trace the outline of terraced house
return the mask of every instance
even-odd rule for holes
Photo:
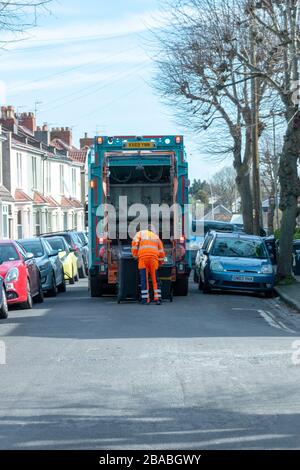
[[[35,115],[31,113],[16,114],[13,106],[1,107],[1,128],[0,155],[1,159],[0,170],[1,175],[0,186],[0,238],[16,238],[31,237],[43,233],[69,229],[84,230],[85,216],[82,183],[82,175],[85,165],[86,150],[78,150],[72,144],[72,131],[68,128],[57,128],[50,130],[47,126],[37,127]]]

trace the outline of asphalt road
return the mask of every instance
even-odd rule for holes
[[[55,299],[47,299],[42,309],[36,305],[33,311],[11,311],[9,319],[0,323],[0,339],[6,344],[6,365],[0,365],[0,449],[260,449],[273,449],[300,448],[300,365],[292,362],[293,342],[300,339],[300,315],[295,314],[276,299],[270,300],[248,295],[202,295],[192,286],[189,298],[175,298],[173,304],[145,307],[131,303],[117,305],[114,298],[92,299],[88,297],[86,282],[82,282]]]

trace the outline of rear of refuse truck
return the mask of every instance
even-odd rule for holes
[[[166,253],[166,262],[173,262],[172,279],[175,295],[188,295],[188,281],[191,269],[190,253],[186,246],[188,236],[185,229],[185,207],[188,203],[188,166],[186,161],[182,136],[148,136],[142,137],[120,136],[118,137],[96,137],[93,148],[90,152],[88,161],[89,179],[89,233],[90,245],[89,286],[92,297],[99,297],[108,292],[113,292],[118,282],[119,257],[120,253],[130,249],[133,234],[132,229],[137,219],[145,226],[152,221],[151,216],[154,207],[162,206],[171,208],[176,206],[176,213],[161,211],[156,221],[156,229],[163,241]]]

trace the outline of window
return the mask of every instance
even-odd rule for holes
[[[38,211],[34,213],[34,220],[35,236],[39,236],[41,233],[41,215],[40,211]]]
[[[37,162],[36,157],[32,157],[32,181],[33,189],[37,189]]]
[[[17,153],[17,183],[18,189],[22,189],[22,183],[23,185],[22,176],[22,155],[21,153]]]
[[[76,175],[76,169],[74,168],[72,168],[72,193],[73,197],[76,197],[77,192]]]
[[[7,205],[3,205],[2,212],[2,235],[4,239],[8,239],[9,237],[9,222],[8,218],[9,214],[8,207]]]
[[[60,165],[60,192],[63,196],[64,192],[64,165]]]
[[[48,233],[52,232],[52,217],[51,213],[47,210],[45,211],[46,225],[46,229]]]
[[[66,212],[64,212],[63,217],[63,224],[64,230],[68,230],[68,213]]]
[[[17,217],[17,233],[18,239],[22,239],[23,237],[23,228],[22,219],[23,219],[22,215],[22,211],[20,210],[18,210]]]
[[[52,189],[51,186],[51,166],[50,162],[47,161],[46,164],[46,191],[49,195],[50,194]]]

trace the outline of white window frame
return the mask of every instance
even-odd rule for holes
[[[46,190],[47,194],[51,194],[52,187],[51,176],[51,163],[48,161],[46,161]]]
[[[35,157],[31,157],[31,163],[32,177],[32,181],[33,189],[36,190],[37,188],[37,158]]]
[[[23,185],[22,170],[22,153],[18,152],[16,153],[17,163],[17,185],[18,189],[22,189]]]
[[[72,168],[72,191],[73,197],[76,197],[77,193],[77,175],[76,168]]]
[[[65,169],[63,164],[60,164],[60,191],[61,195],[64,195],[64,186],[65,188],[64,179],[65,171],[64,171]]]
[[[9,208],[8,204],[3,204],[2,209],[2,235],[3,239],[9,239]]]

